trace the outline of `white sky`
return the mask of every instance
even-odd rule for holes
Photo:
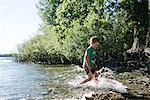
[[[38,0],[0,0],[0,54],[5,53],[10,53],[14,51],[12,50],[15,50],[17,44],[22,43],[22,42],[35,34],[39,27],[39,25],[41,21],[37,13],[36,3],[38,3]]]

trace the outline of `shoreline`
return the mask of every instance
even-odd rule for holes
[[[114,91],[110,90],[102,92],[95,94],[90,94],[90,97],[86,96],[88,97],[84,96],[84,99],[87,100],[149,100],[150,98],[150,74],[146,73],[144,74],[140,71],[138,70],[134,70],[136,71],[128,72],[120,73],[116,75],[115,74],[115,79],[122,83],[123,84],[129,87],[128,91],[130,92],[126,93],[121,93]]]

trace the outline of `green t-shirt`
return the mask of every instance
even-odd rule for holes
[[[86,51],[85,54],[83,62],[83,66],[84,64],[87,68],[86,58],[86,54],[88,54],[89,58],[89,63],[91,68],[95,68],[96,66],[95,62],[96,64],[96,49],[92,48],[94,47],[89,46]]]

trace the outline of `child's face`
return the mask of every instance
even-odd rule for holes
[[[93,47],[96,48],[100,47],[99,46],[99,42],[95,42],[94,44],[93,42]]]

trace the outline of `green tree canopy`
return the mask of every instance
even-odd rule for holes
[[[82,59],[85,49],[89,46],[88,42],[91,36],[98,36],[100,40],[100,47],[98,51],[98,56],[99,60],[107,59],[111,59],[113,57],[120,57],[123,53],[125,51],[132,47],[133,38],[133,28],[136,21],[141,22],[141,26],[145,27],[147,25],[147,21],[143,20],[147,16],[142,14],[143,10],[141,9],[139,12],[139,3],[137,3],[137,0],[40,0],[37,6],[38,10],[39,9],[38,13],[41,18],[43,22],[41,26],[40,30],[42,34],[38,34],[29,40],[20,45],[18,51],[19,49],[20,57],[21,59],[30,60],[37,60],[41,61],[41,59],[51,59],[53,55],[60,58],[62,57],[67,59],[71,61]]]

